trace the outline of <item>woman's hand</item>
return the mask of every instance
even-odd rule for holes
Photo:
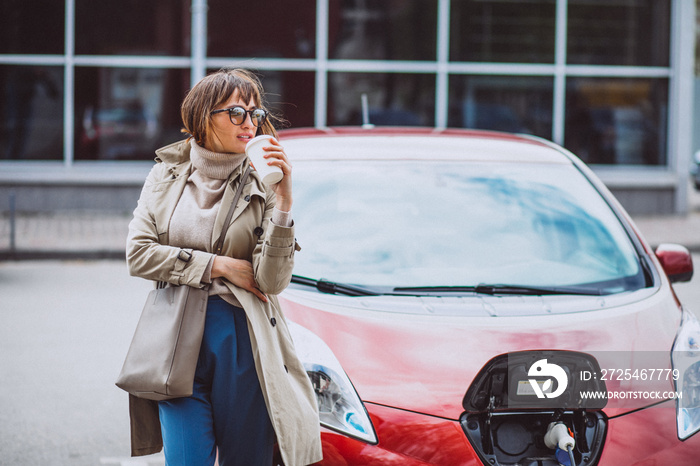
[[[266,295],[260,291],[254,277],[253,267],[250,261],[237,259],[225,256],[215,256],[212,266],[211,275],[212,279],[222,277],[240,288],[244,289],[253,293],[264,302],[268,301]]]
[[[270,146],[263,147],[266,153],[263,157],[268,161],[268,165],[279,167],[283,173],[283,179],[278,183],[271,186],[276,195],[276,207],[281,211],[287,212],[291,211],[292,205],[292,176],[291,178],[292,167],[282,146],[279,142],[274,139],[270,139]]]

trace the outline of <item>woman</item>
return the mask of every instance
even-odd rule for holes
[[[296,245],[290,213],[292,205],[292,168],[282,146],[273,139],[265,149],[267,162],[282,169],[284,176],[278,184],[266,187],[254,170],[246,180],[220,255],[212,253],[225,217],[249,160],[244,156],[246,143],[258,134],[277,135],[264,108],[261,82],[252,73],[242,70],[222,70],[202,79],[186,96],[181,109],[184,130],[192,137],[157,150],[156,164],[148,176],[129,227],[127,261],[130,273],[147,279],[210,289],[205,330],[195,377],[194,393],[191,397],[157,402],[130,397],[133,456],[157,453],[163,445],[167,465],[213,465],[218,454],[219,465],[271,465],[275,441],[287,466],[312,463],[321,460],[320,436],[315,396],[303,367],[297,357],[276,296],[290,283]]]

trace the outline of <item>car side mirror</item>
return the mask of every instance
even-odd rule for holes
[[[683,282],[687,282],[691,280],[694,271],[692,257],[688,249],[681,245],[675,244],[661,244],[656,248],[655,253],[671,283]]]

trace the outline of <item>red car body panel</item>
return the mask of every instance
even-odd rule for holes
[[[609,420],[605,446],[599,465],[695,465],[700,464],[700,435],[695,435],[682,442],[678,440],[675,430],[668,426],[675,426],[676,418],[674,402],[668,401],[662,405],[642,410]]]
[[[509,352],[538,349],[560,349],[576,351],[630,351],[636,348],[668,354],[680,322],[680,308],[661,310],[674,302],[667,291],[662,290],[639,304],[632,318],[636,325],[630,328],[631,305],[617,312],[613,309],[554,315],[511,317],[444,317],[432,315],[421,316],[361,310],[372,301],[367,298],[359,308],[342,308],[336,303],[353,299],[334,296],[335,305],[320,306],[315,292],[288,290],[280,298],[285,313],[289,319],[312,331],[328,344],[351,379],[363,401],[455,420],[463,413],[462,399],[477,373],[492,357]],[[652,404],[647,400],[630,400],[605,411],[609,417]],[[667,391],[673,389],[670,381],[662,381],[655,385],[656,389]],[[608,383],[609,390],[621,388],[618,383]],[[629,361],[629,368],[635,369],[635,361]],[[643,390],[650,390],[650,384],[646,382]],[[665,363],[670,367],[670,357]],[[598,361],[605,368],[605,361]]]
[[[479,466],[483,464],[465,436],[458,422],[393,409],[368,403],[367,407],[380,439],[379,445],[370,445],[327,430],[322,431],[324,458],[317,466],[373,465],[420,466],[430,465],[453,466]],[[699,463],[700,436],[696,435],[683,442],[678,440],[673,429],[667,427],[675,425],[675,411],[672,400],[662,405],[634,412],[609,420],[606,442],[599,464],[620,466],[643,465],[695,465]]]
[[[317,465],[351,465],[349,464],[411,466],[426,465],[463,466],[471,465],[476,466],[482,463],[471,446],[458,422],[394,409],[368,403],[367,408],[380,440],[380,445],[370,445],[327,430],[322,431],[322,439],[324,450],[324,460]]]

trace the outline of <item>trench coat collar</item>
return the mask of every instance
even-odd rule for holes
[[[190,158],[189,154],[191,148],[187,140],[181,140],[163,147],[157,150],[156,151],[156,155],[155,162],[163,163],[170,168],[180,170],[184,167],[189,166]]]

